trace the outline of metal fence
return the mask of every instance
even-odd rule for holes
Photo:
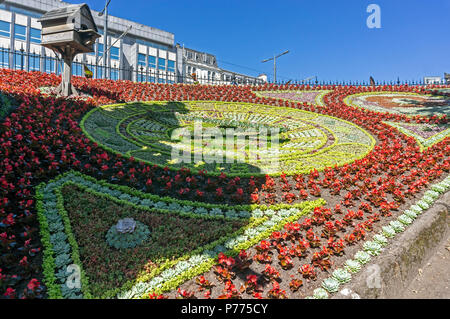
[[[195,77],[188,75],[179,74],[176,69],[170,70],[161,70],[142,66],[123,68],[115,68],[110,66],[106,66],[101,63],[96,64],[92,64],[84,62],[81,57],[76,57],[73,63],[72,72],[74,76],[86,76],[85,67],[92,73],[92,77],[95,78],[117,80],[129,80],[137,82],[164,83],[195,83],[213,85],[222,85],[226,84],[239,85],[262,85],[267,83],[259,79],[253,78],[243,78],[238,76],[229,78]],[[0,48],[0,68],[7,68],[15,70],[38,71],[60,75],[62,71],[63,63],[58,57],[26,52],[24,49],[13,51],[8,48]],[[269,80],[268,82],[281,85],[288,84],[300,85],[343,86],[371,86],[370,81],[324,81],[312,80],[304,81],[300,80],[278,81],[275,83]],[[398,80],[394,81],[384,81],[380,82],[376,81],[374,85],[430,85],[422,80],[416,81]]]

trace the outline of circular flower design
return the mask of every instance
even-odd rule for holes
[[[416,93],[396,92],[366,92],[357,94],[350,95],[345,98],[344,102],[348,105],[377,112],[396,114],[402,114],[410,116],[420,115],[424,116],[441,115],[450,115],[450,100],[446,97],[426,95],[421,95]]]
[[[199,102],[146,102],[106,106],[92,110],[84,118],[81,125],[87,135],[93,140],[107,149],[151,164],[178,169],[185,167],[195,171],[206,170],[209,174],[252,175],[308,173],[313,169],[322,170],[327,167],[340,166],[364,157],[374,148],[375,140],[366,131],[352,123],[337,118],[296,109],[246,103]]]

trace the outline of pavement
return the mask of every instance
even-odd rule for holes
[[[416,277],[412,281],[408,288],[399,294],[398,298],[403,299],[450,299],[450,235],[448,238],[441,243],[437,248],[435,254],[427,261],[423,267],[418,269]]]

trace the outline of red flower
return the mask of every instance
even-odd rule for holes
[[[6,290],[6,293],[5,291],[4,296],[10,299],[14,299],[16,296],[16,290],[10,287],[9,286]]]
[[[28,289],[34,292],[36,289],[40,287],[40,284],[38,280],[33,278],[28,284],[27,287]]]

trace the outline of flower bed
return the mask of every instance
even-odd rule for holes
[[[321,171],[326,167],[339,166],[364,157],[372,150],[375,144],[375,139],[364,130],[349,122],[340,119],[289,108],[275,108],[262,105],[239,103],[195,102],[171,103],[153,102],[112,105],[94,109],[85,116],[81,124],[87,136],[108,150],[152,164],[178,169],[186,167],[193,171],[205,170],[210,174],[226,173],[231,176],[253,176],[269,174],[276,175],[284,172],[289,175],[309,172],[315,169]],[[236,127],[244,132],[255,130],[257,135],[260,128],[277,130],[278,149],[248,144],[243,147],[243,153],[225,149],[225,141],[220,140],[220,145],[209,145],[195,148],[190,139],[181,144],[174,142],[169,133],[174,130],[194,126],[195,121],[211,125],[207,127]],[[196,152],[200,152],[200,157],[219,154],[221,162],[205,163],[195,162]],[[188,162],[173,163],[172,155],[174,150],[178,152],[183,151],[189,154]],[[210,143],[215,141],[203,140],[203,144]],[[226,137],[225,128],[221,136]],[[228,158],[237,159],[230,162]]]
[[[396,114],[404,114],[410,116],[418,115],[431,116],[436,114],[450,116],[450,100],[446,97],[431,95],[421,95],[413,93],[383,92],[370,92],[357,94],[346,97],[345,102],[349,105],[379,112],[386,112]]]
[[[191,278],[199,270],[192,270],[191,266],[206,271],[219,252],[232,253],[236,250],[247,248],[291,220],[295,220],[325,202],[320,200],[289,206],[285,205],[265,206],[225,206],[175,200],[142,193],[124,186],[120,187],[93,179],[75,172],[69,172],[48,183],[39,186],[37,192],[37,204],[42,237],[45,248],[44,271],[46,275],[45,282],[50,291],[50,298],[101,297],[110,297],[128,288],[133,287],[124,296],[135,297],[155,289],[163,291],[171,288],[175,288],[174,284]],[[151,228],[153,234],[140,248],[134,249],[131,258],[128,250],[119,250],[108,247],[106,235],[111,226],[123,217],[133,217]],[[65,270],[70,264],[77,264],[83,271],[83,284],[80,290],[67,290],[66,283],[68,275]],[[180,269],[187,262],[192,265]]]
[[[290,101],[297,102],[303,102],[320,106],[325,106],[323,98],[327,94],[333,91],[329,90],[310,90],[312,91],[307,90],[301,91],[286,90],[284,91],[255,91],[256,96],[265,97]]]
[[[403,133],[401,129],[410,129],[409,124],[443,125],[448,123],[446,116],[411,116],[366,110],[346,105],[343,100],[350,95],[374,92],[389,92],[431,94],[433,88],[402,86],[364,87],[269,85],[259,87],[243,86],[205,86],[146,84],[123,81],[92,80],[74,77],[74,86],[91,97],[84,100],[56,98],[39,92],[41,86],[56,86],[60,80],[56,76],[34,72],[0,70],[0,91],[15,100],[18,107],[0,123],[0,295],[6,298],[21,298],[113,296],[128,297],[150,297],[148,293],[165,293],[172,297],[189,297],[193,284],[207,297],[262,297],[279,298],[311,295],[329,275],[334,273],[347,259],[343,255],[353,256],[357,251],[366,248],[375,254],[379,247],[373,244],[363,245],[367,233],[383,230],[385,238],[396,234],[412,217],[398,216],[420,198],[431,184],[446,177],[450,169],[450,140],[446,131],[428,144],[418,145],[416,139]],[[200,169],[180,169],[151,165],[93,142],[80,127],[81,120],[90,112],[102,110],[96,106],[129,103],[134,101],[167,101],[191,101],[186,104],[211,101],[236,105],[248,103],[268,108],[274,113],[290,110],[305,114],[309,112],[350,122],[366,131],[376,139],[377,145],[364,157],[338,167],[333,166],[289,176],[281,171],[273,176],[257,176],[208,172]],[[119,286],[91,282],[85,274],[81,291],[63,291],[57,275],[62,268],[56,269],[56,260],[50,236],[52,230],[61,229],[61,224],[47,227],[43,219],[45,204],[41,193],[54,179],[71,170],[95,184],[107,183],[109,188],[132,188],[142,196],[154,198],[170,204],[185,200],[203,207],[210,205],[223,210],[232,206],[269,205],[286,205],[281,210],[298,207],[306,208],[310,203],[325,200],[327,204],[307,215],[309,208],[288,220],[275,224],[280,233],[271,229],[244,245],[225,250],[227,256],[213,254],[205,255],[203,250],[176,263],[152,273],[147,278],[135,274],[111,279]],[[305,102],[296,102],[257,96],[254,92],[267,91],[330,90],[323,98],[325,108]],[[83,246],[73,250],[82,236],[76,223],[68,232],[66,219],[64,231],[71,255],[58,258],[58,267],[70,261],[82,265],[83,274],[92,270],[81,262]],[[241,282],[229,273],[241,268],[244,274],[250,258],[256,266],[257,278],[250,277],[242,282],[244,293],[239,291]],[[256,287],[260,279],[270,284],[263,294]],[[349,276],[340,270],[332,279],[344,282]],[[128,131],[139,133],[139,123],[134,122]],[[101,191],[96,194],[79,194],[88,200],[93,196],[105,196]],[[79,214],[69,204],[63,208],[69,214]],[[133,207],[129,201],[115,203],[108,197],[112,204]],[[425,201],[412,208],[412,212],[430,204]],[[238,218],[247,228],[252,218]],[[370,258],[360,253],[357,261],[363,263]],[[214,284],[218,288],[208,294],[208,284]],[[145,213],[145,207],[135,207],[132,211]],[[279,235],[289,238],[278,246]],[[67,245],[55,248],[61,252],[67,252]],[[327,285],[332,291],[336,283],[327,281]],[[357,270],[357,263],[350,263],[349,268]],[[294,242],[294,259],[289,250]],[[272,264],[266,267],[265,262],[270,256]],[[292,268],[296,273],[294,278],[289,278]],[[109,126],[99,125],[105,132]],[[100,131],[98,142],[104,141]],[[75,188],[61,189],[76,192]],[[390,227],[382,229],[396,220]]]

